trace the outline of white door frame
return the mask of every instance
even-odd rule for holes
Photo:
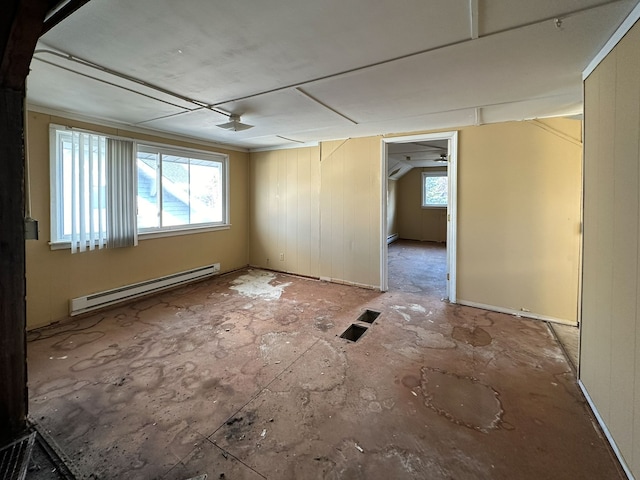
[[[447,140],[449,160],[448,167],[448,207],[447,212],[448,216],[447,229],[447,270],[449,275],[447,283],[447,290],[448,298],[451,303],[456,303],[457,295],[456,288],[457,254],[457,167],[458,145],[458,131],[449,131],[439,133],[411,135],[395,137],[383,138],[381,144],[381,244],[380,287],[381,291],[388,291],[388,256],[387,233],[388,159],[388,143],[408,143],[420,141]]]

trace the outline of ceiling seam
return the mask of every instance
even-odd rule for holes
[[[214,105],[194,99],[136,78],[131,76],[77,56],[61,51],[46,49],[37,49],[34,51],[33,58],[40,61],[82,76],[113,85],[150,98],[154,98],[135,90],[120,86],[77,71],[37,57],[38,54],[47,54],[94,69],[143,86],[148,88],[182,100],[186,102],[215,112],[225,116],[231,116],[230,112],[219,109]]]
[[[103,79],[80,72],[74,70],[34,56],[33,59],[38,61],[58,68],[102,83],[136,94],[140,95],[145,97],[171,106],[182,109],[188,112],[190,110],[185,107],[144,93]]]
[[[297,91],[305,97],[309,99],[330,111],[347,120],[357,126],[359,123],[351,118],[332,107],[321,101],[317,98],[307,92],[300,87],[296,87],[295,90]]]
[[[302,86],[338,77],[392,63],[409,58],[465,44],[481,38],[486,38],[551,21],[555,22],[559,19],[566,18],[588,11],[619,2],[624,0],[609,0],[600,3],[542,19],[495,31],[485,35],[478,35],[477,39],[467,38],[460,40],[383,60],[369,64],[322,76],[230,99],[210,103],[193,99],[152,84],[85,59],[65,52],[45,49],[36,49],[33,58],[59,68],[122,88],[133,93],[145,94],[96,78],[36,57],[40,53],[50,54],[115,76],[180,99],[184,101],[226,116],[232,114],[217,108],[223,105],[249,99],[268,94],[293,89],[297,90]],[[300,92],[350,121],[356,123],[355,121],[319,101],[305,92]],[[470,0],[470,8],[473,8],[473,3],[480,0]],[[150,98],[156,98],[146,95]]]
[[[147,127],[140,127],[136,125],[102,117],[89,116],[30,103],[27,103],[28,110],[37,113],[54,117],[102,126],[122,130],[129,132],[158,137],[163,140],[172,140],[199,145],[211,148],[217,148],[247,153],[250,149],[249,147],[228,143],[221,141],[212,141],[198,137],[185,135],[164,130]]]
[[[361,66],[299,82],[262,91],[222,101],[211,103],[214,107],[253,98],[271,93],[275,93],[334,78],[392,63],[409,58],[469,43],[475,40],[470,38],[460,40],[387,59]],[[611,4],[618,3],[625,0],[609,0],[604,2],[542,19],[495,31],[485,35],[480,35],[477,39],[486,38],[528,27],[545,23],[551,21],[555,23],[557,19],[567,18],[579,14],[606,6]]]
[[[199,107],[191,110],[185,109],[184,111],[161,116],[152,118],[138,122],[137,122],[132,125],[141,125],[158,120],[161,120],[169,118],[173,118],[177,116],[184,115],[190,113],[194,113],[199,112],[205,109],[204,107]],[[180,107],[183,108],[185,107]]]
[[[274,135],[278,138],[280,138],[289,141],[297,143],[303,144],[306,142],[298,140],[297,140],[280,135]]]

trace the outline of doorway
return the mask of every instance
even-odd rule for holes
[[[389,252],[388,248],[389,226],[388,208],[389,196],[389,178],[400,175],[416,168],[423,168],[431,165],[435,166],[445,164],[447,177],[446,234],[446,298],[452,303],[456,303],[456,258],[457,182],[457,149],[458,135],[457,131],[428,134],[414,135],[382,139],[381,172],[383,176],[382,186],[381,253],[381,290],[386,292],[389,288]],[[420,155],[405,155],[404,159],[398,157],[397,153],[407,152],[420,151]],[[422,197],[422,208],[429,208]],[[416,149],[420,145],[423,149]]]

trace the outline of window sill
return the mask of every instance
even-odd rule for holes
[[[436,209],[445,210],[449,207],[448,206],[444,205],[443,206],[431,205],[422,205],[421,208],[424,209]]]
[[[188,228],[161,231],[147,232],[140,232],[138,235],[138,240],[143,241],[158,238],[177,236],[225,230],[229,230],[231,228],[231,224],[225,224],[223,225],[207,226]],[[71,247],[71,242],[49,242],[50,250],[69,250]],[[87,242],[87,250],[89,246]]]
[[[139,241],[158,238],[177,236],[199,233],[204,233],[223,230],[229,230],[232,224],[222,224],[224,225],[207,226],[187,228],[183,228],[171,230],[155,231],[142,232],[138,233],[138,237]]]

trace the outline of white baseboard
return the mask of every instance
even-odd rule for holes
[[[387,240],[387,244],[389,244],[397,240],[398,240],[399,236],[398,233],[394,233],[396,234],[388,235]]]
[[[578,379],[578,384],[588,403],[592,412],[596,418],[618,460],[623,468],[629,480],[635,480],[633,475],[625,461],[618,447],[594,403],[582,381]]]
[[[326,282],[345,285],[354,286],[371,290],[380,290],[380,287],[371,285],[354,282],[339,279],[335,279],[330,277],[320,276],[319,279]]]
[[[457,299],[456,303],[458,304],[476,308],[508,314],[518,317],[528,318],[566,325],[577,326],[577,323],[572,321],[535,313],[531,312],[484,304],[465,300]]]

